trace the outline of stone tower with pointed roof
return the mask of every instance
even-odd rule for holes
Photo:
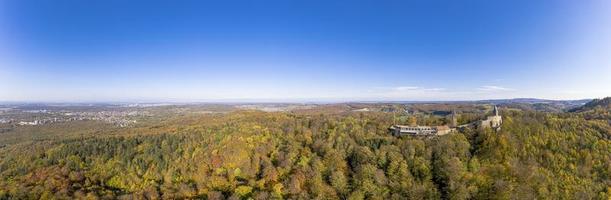
[[[450,124],[451,122],[450,127],[456,127],[458,126],[457,119],[457,115],[455,110],[453,110],[451,114],[451,117],[450,121],[451,119]]]
[[[484,120],[480,121],[478,127],[483,128],[491,128],[497,131],[499,131],[501,127],[502,123],[502,117],[499,113],[498,107],[495,105],[493,109],[493,114],[492,116],[488,116],[486,120]]]
[[[494,114],[494,116],[499,116],[499,114],[497,106],[495,104],[493,112]]]

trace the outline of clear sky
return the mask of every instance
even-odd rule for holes
[[[597,98],[611,95],[611,1],[485,0],[410,1],[310,0],[301,1],[233,0],[214,1],[56,0],[0,0],[0,101],[234,101],[238,100],[275,101],[412,100],[463,100],[529,97],[555,99]]]

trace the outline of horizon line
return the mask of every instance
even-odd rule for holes
[[[396,100],[392,99],[384,100],[362,100],[354,99],[350,100],[346,99],[342,100],[322,99],[313,100],[315,99],[296,98],[292,99],[219,99],[197,100],[0,100],[0,104],[243,104],[254,103],[258,104],[273,103],[287,103],[310,104],[322,104],[345,103],[440,103],[453,102],[457,103],[464,102],[501,101],[522,100],[556,101],[582,101],[605,98],[606,97],[598,98],[561,99],[536,98],[530,97],[520,97],[516,98],[505,98],[483,99],[475,99],[433,100]]]

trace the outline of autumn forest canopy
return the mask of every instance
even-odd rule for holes
[[[342,200],[499,199],[503,200],[558,199],[611,200],[611,96],[611,45],[611,0],[559,1],[533,0],[492,1],[488,0],[463,1],[445,0],[436,1],[238,0],[233,1],[75,0],[34,1],[30,0],[0,0],[0,200],[65,200],[77,199],[100,200],[222,199],[239,200],[295,199]]]
[[[504,121],[499,131],[486,128],[465,128],[453,133],[436,137],[391,136],[388,129],[393,124],[445,125],[449,123],[447,116],[452,110],[459,113],[458,122],[465,123],[480,119],[490,113],[491,103],[387,104],[333,104],[261,111],[260,105],[238,106],[217,105],[197,106],[157,106],[108,111],[108,119],[85,118],[89,112],[103,112],[92,108],[79,107],[83,120],[58,121],[59,111],[45,109],[43,113],[27,112],[28,116],[38,119],[35,125],[18,125],[16,121],[0,125],[0,199],[356,199],[610,199],[611,195],[611,104],[609,98],[590,102],[581,107],[550,109],[550,105],[520,104],[498,104]],[[44,115],[51,115],[56,120],[39,124]]]

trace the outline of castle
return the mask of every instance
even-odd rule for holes
[[[456,131],[457,128],[464,128],[468,127],[479,128],[491,128],[496,131],[500,130],[502,122],[502,117],[499,115],[499,111],[496,104],[493,109],[493,116],[487,116],[486,120],[481,120],[474,122],[470,123],[461,125],[457,125],[457,116],[455,112],[452,112],[450,122],[450,126],[417,126],[395,125],[391,126],[389,129],[392,135],[395,136],[409,135],[414,136],[433,136],[444,135]]]
[[[394,136],[410,135],[415,136],[427,136],[444,135],[454,131],[456,129],[445,126],[412,126],[398,125],[394,125],[389,128],[391,130],[391,134]]]
[[[495,104],[493,112],[494,115],[492,116],[488,116],[486,120],[484,120],[478,121],[477,126],[479,128],[491,128],[497,131],[500,130],[502,122],[502,118],[499,114],[499,112],[497,107]]]

